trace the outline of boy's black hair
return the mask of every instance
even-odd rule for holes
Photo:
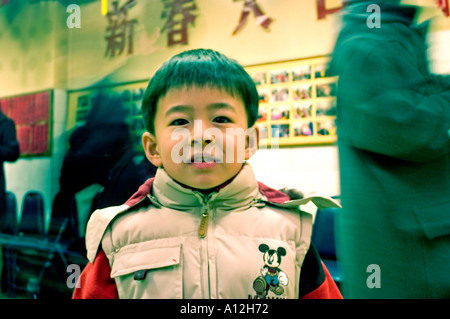
[[[155,134],[154,119],[156,112],[156,107],[158,102],[170,89],[177,88],[194,86],[215,88],[224,90],[235,97],[241,98],[245,105],[248,121],[248,128],[255,124],[258,114],[259,96],[255,85],[251,77],[237,61],[233,60],[218,52],[210,49],[195,49],[182,52],[174,56],[163,64],[156,72],[149,82],[143,97],[142,106],[142,112],[146,128],[151,134]]]

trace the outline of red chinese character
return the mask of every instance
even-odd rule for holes
[[[192,0],[163,0],[164,5],[164,9],[161,15],[162,18],[167,18],[167,22],[164,26],[162,30],[163,31],[167,30],[168,34],[168,46],[172,46],[176,44],[188,44],[188,34],[187,32],[188,24],[194,25],[195,20],[196,16],[191,12],[197,9],[196,3]]]
[[[344,1],[343,5],[338,7],[331,8],[327,8],[326,5],[326,0],[316,0],[317,12],[317,14],[318,20],[325,19],[327,15],[335,13],[339,11],[345,6],[348,1]]]
[[[272,19],[265,14],[264,13],[261,9],[256,2],[256,0],[245,0],[241,15],[239,22],[237,26],[233,32],[233,35],[240,31],[240,30],[243,26],[248,18],[249,14],[252,12],[254,13],[257,23],[263,27],[263,28],[268,29],[271,23],[272,23]]]
[[[449,1],[447,0],[435,0],[438,6],[444,13],[447,17],[450,16]]]

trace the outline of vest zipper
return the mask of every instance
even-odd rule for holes
[[[201,216],[200,225],[199,224],[198,234],[200,238],[205,238],[206,236],[208,225],[208,221],[209,215],[207,209],[204,209],[204,211]]]
[[[209,202],[208,202],[211,196],[211,194],[204,196],[201,194],[199,194],[202,200],[202,212],[199,226],[198,231],[198,236],[201,238],[205,238],[207,233],[209,216]]]

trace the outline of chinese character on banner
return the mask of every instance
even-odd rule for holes
[[[191,12],[197,9],[197,7],[194,0],[162,0],[164,4],[164,9],[161,15],[161,18],[167,18],[167,22],[161,31],[168,31],[168,46],[172,46],[178,44],[188,44],[188,34],[187,32],[188,24],[194,25],[195,20],[196,16]]]
[[[234,35],[241,30],[241,29],[244,25],[250,13],[253,12],[255,16],[257,23],[263,27],[263,28],[268,29],[271,23],[272,23],[272,19],[265,14],[264,13],[261,9],[256,2],[256,0],[244,0],[244,5],[239,22],[237,26],[233,32],[233,36]],[[238,0],[233,0],[236,1]]]
[[[121,55],[127,46],[127,54],[133,54],[133,33],[134,25],[138,21],[135,19],[131,20],[127,20],[128,10],[137,4],[137,0],[129,0],[119,8],[119,1],[113,2],[113,9],[108,11],[107,15],[108,23],[106,30],[106,34],[105,38],[107,42],[107,47],[105,56],[115,57],[116,55]]]
[[[438,6],[444,13],[447,17],[450,16],[449,1],[447,0],[435,0]]]
[[[343,1],[343,5],[336,7],[331,8],[327,8],[326,4],[326,0],[316,0],[317,12],[317,16],[318,20],[325,19],[327,15],[336,13],[336,12],[340,11],[343,7],[348,1]]]

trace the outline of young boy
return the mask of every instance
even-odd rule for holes
[[[292,200],[285,194],[258,183],[250,165],[244,161],[249,159],[257,146],[257,129],[254,125],[257,117],[259,97],[252,79],[238,63],[213,50],[198,49],[184,52],[173,57],[159,68],[149,83],[142,104],[142,111],[148,132],[144,133],[142,139],[147,158],[158,168],[156,176],[145,183],[124,205],[95,211],[89,220],[86,238],[89,263],[82,273],[73,298],[309,298],[342,298],[341,294],[310,242],[312,223],[312,216],[300,210],[299,206],[311,200],[324,206],[337,206],[331,199],[315,197]]]

